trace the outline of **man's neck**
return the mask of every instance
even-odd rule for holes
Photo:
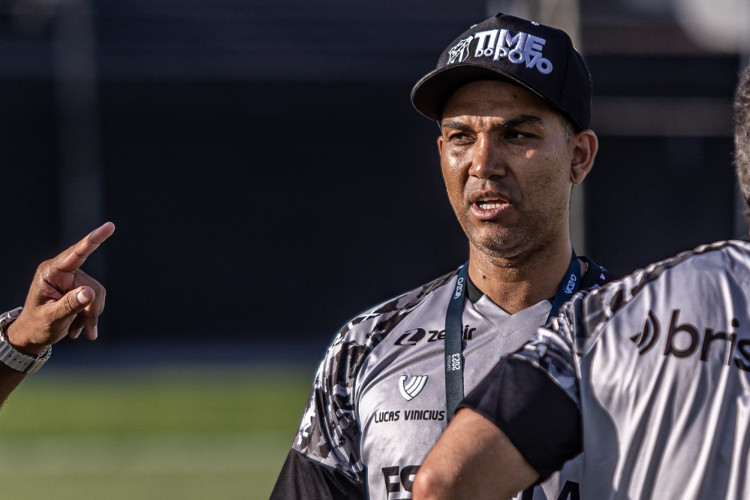
[[[473,283],[494,302],[508,312],[514,314],[541,301],[555,296],[561,281],[570,263],[571,253],[570,241],[566,240],[555,245],[550,245],[538,251],[511,258],[502,258],[488,255],[472,246],[470,250],[469,275]]]

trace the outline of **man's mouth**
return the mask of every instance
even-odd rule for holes
[[[490,221],[499,216],[511,207],[511,203],[507,200],[503,198],[494,197],[482,198],[480,197],[471,203],[471,212],[478,220]]]
[[[490,188],[488,189],[476,189],[470,193],[468,201],[470,202],[469,210],[472,215],[479,220],[484,221],[493,221],[498,217],[511,208],[513,204],[507,195],[499,190]]]
[[[482,210],[490,210],[500,208],[508,203],[500,200],[481,200],[476,202],[477,206]]]

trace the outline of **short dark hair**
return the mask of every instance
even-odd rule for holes
[[[736,90],[734,102],[734,132],[735,154],[734,153],[736,171],[740,189],[746,206],[746,215],[750,220],[750,65],[742,73]]]

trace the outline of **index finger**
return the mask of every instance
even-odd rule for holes
[[[78,242],[67,249],[54,258],[58,269],[65,272],[75,272],[99,246],[103,242],[112,235],[115,229],[115,225],[111,222],[107,222],[95,229]]]

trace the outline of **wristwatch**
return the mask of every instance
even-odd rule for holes
[[[9,342],[6,332],[8,325],[17,319],[23,309],[22,306],[0,315],[0,362],[15,370],[26,374],[30,374],[39,370],[49,358],[51,354],[51,346],[49,346],[38,356],[31,356],[23,353],[18,350]]]

